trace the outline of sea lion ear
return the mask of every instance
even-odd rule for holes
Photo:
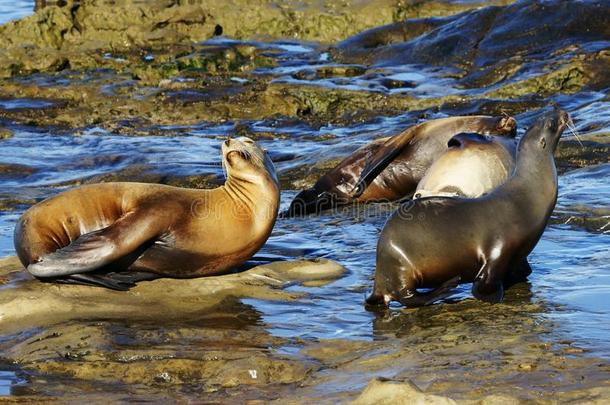
[[[546,140],[543,136],[540,140],[540,144],[543,150],[544,148],[545,150],[546,144]]]

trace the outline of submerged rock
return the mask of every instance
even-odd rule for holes
[[[12,137],[13,136],[13,132],[8,128],[7,128],[0,126],[0,140],[8,139]]]

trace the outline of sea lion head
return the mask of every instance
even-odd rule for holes
[[[555,107],[554,110],[545,114],[536,121],[532,127],[528,129],[520,143],[520,149],[524,147],[531,148],[536,148],[542,150],[547,150],[553,153],[556,148],[562,133],[572,121],[570,115],[565,111]]]
[[[227,179],[236,179],[246,181],[251,183],[260,184],[270,180],[277,185],[278,180],[274,165],[266,150],[258,146],[252,139],[245,137],[234,138],[236,139],[229,138],[222,143],[223,166],[226,172]]]

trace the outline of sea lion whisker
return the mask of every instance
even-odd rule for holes
[[[570,132],[578,142],[580,145],[583,150],[584,148],[584,146],[579,136],[578,137],[578,132],[574,124],[572,119],[570,117],[566,124],[568,129]]]

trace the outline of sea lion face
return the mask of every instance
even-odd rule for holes
[[[527,132],[524,136],[525,143],[529,146],[543,150],[548,149],[552,153],[555,151],[561,135],[565,129],[571,122],[571,117],[567,112],[556,108],[539,119],[536,122]]]
[[[223,165],[226,171],[227,178],[233,178],[246,181],[253,183],[260,183],[266,180],[271,180],[278,185],[278,180],[275,168],[267,152],[261,148],[252,140],[246,137],[241,137],[234,139],[230,138],[224,141],[222,145]]]

